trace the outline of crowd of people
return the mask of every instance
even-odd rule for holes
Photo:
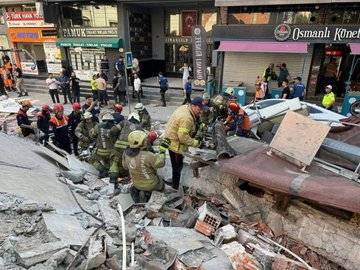
[[[9,91],[10,92],[16,92],[18,93],[18,97],[27,96],[28,96],[28,93],[25,88],[24,85],[23,73],[20,67],[19,68],[16,64],[12,64],[9,56],[5,55],[3,55],[1,61],[2,59],[2,64],[0,67],[0,96],[8,96]]]

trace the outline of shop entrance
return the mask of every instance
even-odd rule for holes
[[[339,97],[344,96],[346,89],[346,82],[348,78],[351,67],[352,57],[353,57],[350,53],[350,48],[345,44],[335,44],[331,45],[327,44],[320,44],[315,47],[314,55],[320,53],[322,57],[317,80],[316,95],[320,95],[324,93],[325,87],[330,84],[333,88],[334,93]]]
[[[47,73],[46,58],[44,49],[43,44],[37,43],[17,43],[16,46],[19,49],[24,49],[30,53],[36,59],[36,63],[39,74],[43,74]],[[29,56],[29,55],[21,53],[20,55],[19,53],[20,62],[24,64],[25,63],[32,63],[33,61]]]

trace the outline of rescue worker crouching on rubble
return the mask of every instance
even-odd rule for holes
[[[49,134],[50,122],[51,116],[50,109],[49,105],[45,104],[42,106],[42,110],[37,115],[37,127],[43,134],[39,137],[40,143],[47,142],[48,142],[49,138]]]
[[[50,125],[52,128],[54,135],[54,144],[61,149],[62,149],[71,154],[71,143],[69,135],[68,122],[68,118],[64,113],[64,106],[61,104],[55,104],[53,108],[53,111],[55,115],[52,116],[50,120]]]
[[[81,110],[81,106],[80,103],[73,103],[72,106],[73,110],[70,114],[69,116],[69,120],[70,134],[73,147],[74,153],[76,156],[79,156],[78,147],[78,138],[75,133],[75,131],[77,127],[80,123],[82,118]]]
[[[165,154],[166,148],[160,148],[160,154],[155,154],[147,150],[148,136],[146,132],[137,130],[130,133],[128,137],[129,148],[125,150],[122,160],[122,164],[125,169],[128,169],[132,180],[133,186],[131,190],[131,196],[136,203],[145,203],[150,199],[152,191],[162,191],[164,188],[163,180],[157,175],[157,169],[161,168],[165,166]]]
[[[32,103],[28,100],[25,100],[21,102],[21,107],[18,112],[16,117],[18,126],[20,127],[22,135],[25,137],[29,136],[31,134],[35,134],[34,128],[32,125],[32,124],[27,115],[27,111],[32,107]]]
[[[113,147],[119,133],[119,129],[115,126],[114,119],[111,113],[107,113],[102,116],[102,122],[96,125],[90,132],[90,138],[96,138],[97,142],[96,143],[96,148],[92,157],[91,162],[95,168],[99,170],[100,174],[100,178],[107,177],[110,166],[110,158]]]
[[[234,94],[235,93],[234,88],[230,87],[228,87],[223,94],[223,96],[227,104],[229,104],[231,102],[236,102],[237,98]]]
[[[200,141],[194,138],[196,134],[196,121],[200,116],[203,106],[203,100],[201,97],[197,97],[192,100],[190,104],[183,105],[176,109],[174,113],[171,115],[166,128],[165,135],[166,139],[162,142],[161,146],[166,148],[166,147],[169,142],[169,151],[172,167],[172,186],[174,189],[178,189],[180,183],[181,173],[183,166],[183,161],[184,157],[182,153],[186,152],[189,146],[194,147],[200,147]]]
[[[94,128],[96,123],[93,119],[93,115],[89,112],[85,112],[81,121],[75,130],[75,134],[78,140],[78,147],[79,145],[81,151],[87,149],[90,145],[92,141],[90,135],[90,131]]]
[[[136,114],[137,113],[139,117],[139,123],[141,127],[142,128],[146,130],[150,130],[151,128],[151,118],[149,113],[145,107],[142,103],[137,103],[134,108]]]
[[[124,151],[129,147],[128,138],[129,134],[133,131],[141,129],[138,121],[137,121],[132,118],[129,120],[122,120],[119,124],[115,126],[119,129],[119,135],[117,138],[112,150],[110,158],[110,171],[109,169],[110,183],[114,184],[115,193],[118,186],[118,179],[119,177],[123,178],[128,176],[129,174],[128,170],[124,169],[122,165],[122,158]]]
[[[234,135],[245,137],[250,137],[249,136],[251,132],[251,127],[252,125],[249,117],[245,111],[236,103],[230,103],[228,107],[229,107],[229,113],[224,123],[226,132],[233,132],[236,134]]]

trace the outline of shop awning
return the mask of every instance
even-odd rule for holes
[[[351,51],[351,54],[356,55],[360,55],[360,43],[349,43]]]
[[[308,49],[308,44],[303,42],[270,42],[248,41],[221,41],[219,46],[218,51],[231,52],[252,52],[287,53],[307,53]]]
[[[57,42],[57,46],[64,47],[82,47],[101,48],[122,48],[123,46],[123,41],[122,39],[114,38],[60,38]]]

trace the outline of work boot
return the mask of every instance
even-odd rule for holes
[[[18,97],[22,97],[23,96],[21,92],[18,96]]]
[[[119,184],[117,180],[116,180],[114,184],[114,189],[113,196],[115,196],[121,193],[121,189],[119,188]]]

